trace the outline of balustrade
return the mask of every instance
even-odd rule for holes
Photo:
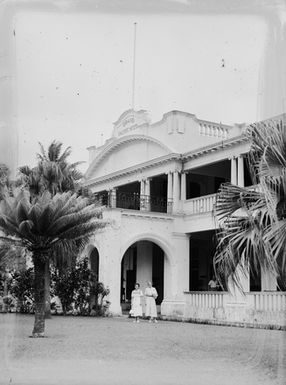
[[[197,307],[203,309],[209,309],[222,308],[224,304],[224,296],[228,293],[222,292],[186,292],[186,301],[189,306],[193,307]]]
[[[172,199],[168,199],[164,197],[148,195],[141,195],[135,192],[133,193],[121,192],[117,193],[111,192],[108,194],[103,194],[99,196],[95,196],[96,204],[100,206],[113,207],[127,209],[146,211],[163,212],[171,212],[173,201]],[[113,202],[117,202],[114,205]]]
[[[286,311],[286,293],[284,292],[254,292],[252,293],[248,293],[247,296],[248,298],[255,310],[260,311]]]
[[[187,200],[184,204],[184,211],[185,211],[189,214],[197,214],[211,212],[213,209],[216,197],[216,194],[210,194],[212,195],[201,196],[203,197],[194,198]]]
[[[246,294],[246,305],[256,311],[269,312],[280,312],[278,311],[286,312],[286,292],[252,292]],[[214,309],[221,308],[225,306],[225,299],[230,296],[228,292],[207,292],[202,291],[198,292],[185,292],[186,305],[203,309],[213,308]]]
[[[206,136],[211,136],[220,138],[227,138],[229,129],[225,126],[215,124],[208,122],[200,122],[200,134]]]

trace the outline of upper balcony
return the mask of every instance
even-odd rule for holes
[[[129,183],[108,186],[108,190],[105,190],[95,193],[99,205],[111,208],[130,210],[141,212],[160,213],[165,213],[171,215],[187,217],[203,215],[204,219],[211,219],[214,206],[216,199],[216,193],[222,183],[229,182],[243,186],[249,186],[251,183],[251,179],[247,170],[247,161],[242,156],[238,158],[227,159],[207,165],[188,170],[179,171],[176,167],[173,171],[153,176],[141,176],[136,180],[131,179]]]
[[[118,208],[130,210],[147,211],[151,212],[164,213],[172,213],[173,205],[173,200],[167,198],[163,196],[143,195],[139,193],[135,192],[118,192],[110,191],[109,193],[98,195],[98,201],[99,205],[104,206],[110,208]]]

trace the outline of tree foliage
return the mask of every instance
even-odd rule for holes
[[[218,241],[218,247],[214,262],[217,275],[221,281],[224,276],[228,282],[228,277],[241,287],[238,272],[238,267],[245,271],[245,266],[250,266],[254,273],[261,269],[261,271],[269,271],[278,277],[286,276],[286,146],[286,127],[283,121],[277,122],[271,121],[253,124],[247,129],[246,134],[251,144],[249,155],[249,161],[254,186],[247,188],[240,187],[229,184],[222,185],[217,195],[215,207],[215,213],[219,224]]]
[[[59,249],[67,254],[74,251],[75,246],[82,248],[86,245],[91,235],[104,225],[99,219],[100,213],[94,205],[90,205],[87,199],[78,196],[69,192],[53,196],[47,191],[33,198],[29,191],[23,190],[13,192],[13,196],[6,196],[0,203],[0,229],[6,234],[0,238],[1,239],[13,245],[23,246],[32,253],[35,276],[35,297],[36,313],[34,329],[33,335],[42,335],[44,331],[45,283],[45,273],[47,265],[53,252]]]

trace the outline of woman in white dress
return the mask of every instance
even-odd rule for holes
[[[135,284],[135,289],[132,291],[131,296],[131,316],[135,317],[134,323],[135,322],[139,323],[139,317],[142,317],[142,309],[141,298],[143,297],[143,293],[140,289],[140,284],[138,283]]]
[[[157,322],[157,315],[156,300],[158,296],[157,290],[153,287],[151,282],[147,282],[148,287],[147,287],[145,291],[146,303],[145,316],[148,317],[149,317],[149,322],[152,322],[153,319],[156,324]]]

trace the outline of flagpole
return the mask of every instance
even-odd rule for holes
[[[134,37],[133,54],[133,70],[132,87],[132,104],[131,106],[133,111],[135,107],[135,78],[136,60],[136,36],[137,22],[134,22]]]

